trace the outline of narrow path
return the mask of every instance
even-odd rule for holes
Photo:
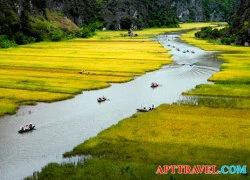
[[[23,106],[14,116],[6,116],[0,119],[0,174],[2,180],[9,179],[21,179],[31,174],[50,162],[62,162],[62,154],[91,137],[95,136],[101,131],[107,128],[125,118],[130,116],[136,112],[136,108],[143,106],[150,107],[153,103],[157,108],[160,104],[167,103],[172,103],[183,99],[182,93],[193,88],[199,84],[209,83],[206,81],[211,75],[219,70],[220,62],[215,59],[214,53],[204,51],[180,41],[177,34],[171,34],[167,36],[159,36],[157,39],[164,47],[172,49],[171,54],[173,54],[174,63],[157,71],[151,72],[130,82],[121,84],[113,84],[110,88],[94,91],[88,91],[69,100],[47,104],[42,102],[35,106]],[[20,125],[30,123],[35,124],[37,129],[31,133],[20,135],[17,132]],[[104,95],[111,100],[100,104],[97,103],[96,99]],[[150,88],[151,82],[158,82],[161,86],[155,89]],[[182,52],[189,50],[189,52],[184,53]],[[194,55],[190,51],[195,51]],[[180,48],[179,52],[176,48]]]

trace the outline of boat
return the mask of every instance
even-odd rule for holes
[[[159,84],[155,82],[152,82],[151,84],[151,88],[155,88],[159,86]]]
[[[137,111],[140,112],[147,112],[150,111],[145,108],[137,108]]]
[[[35,130],[35,125],[31,124],[27,125],[20,127],[20,130],[17,132],[21,134],[24,133],[29,132]]]
[[[100,103],[103,102],[107,100],[107,98],[103,97],[101,97],[96,100]]]
[[[154,110],[154,106],[153,104],[151,108],[150,106],[148,110],[146,107],[142,108],[143,107],[135,109],[139,112],[148,112]]]

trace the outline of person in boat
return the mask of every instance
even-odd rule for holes
[[[32,124],[29,124],[29,129],[32,129]]]
[[[146,110],[146,107],[144,107],[144,110]]]
[[[152,110],[150,106],[149,108],[149,111]]]
[[[152,111],[154,109],[154,105],[152,105]]]

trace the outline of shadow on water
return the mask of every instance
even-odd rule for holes
[[[156,38],[165,48],[171,49],[170,54],[173,54],[174,63],[159,70],[148,73],[129,82],[120,84],[114,84],[110,87],[105,89],[92,91],[86,91],[72,99],[48,104],[46,103],[39,103],[35,106],[22,106],[18,111],[16,115],[1,117],[0,122],[0,172],[2,180],[9,179],[16,180],[30,175],[35,171],[39,171],[42,167],[51,162],[61,163],[65,161],[62,156],[64,152],[72,150],[73,147],[92,137],[97,135],[98,133],[123,119],[133,115],[136,111],[136,109],[142,106],[149,107],[153,105],[156,107],[164,103],[171,104],[183,100],[182,93],[196,87],[196,85],[209,83],[207,80],[211,75],[219,70],[221,62],[216,59],[213,52],[207,52],[193,46],[187,44],[179,40],[179,34],[172,34],[170,35],[161,35]],[[27,124],[32,123],[36,125],[36,130],[31,133],[20,135],[16,132],[22,124]],[[96,100],[103,95],[111,100],[100,104]],[[150,86],[152,82],[160,83],[160,87],[153,89]],[[184,54],[183,51],[189,51]]]

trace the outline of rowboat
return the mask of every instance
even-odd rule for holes
[[[154,110],[154,106],[153,104],[151,108],[150,106],[148,110],[146,107],[142,108],[137,108],[136,110],[139,112],[148,112]]]
[[[142,108],[137,108],[137,111],[140,112],[148,112],[149,110]]]
[[[35,125],[30,124],[28,125],[26,125],[19,128],[21,129],[17,132],[21,134],[24,133],[29,132],[35,130]]]
[[[97,99],[98,104],[99,103],[103,102],[107,100],[107,98],[103,97],[101,97]]]
[[[154,82],[151,83],[151,88],[155,88],[159,86],[159,84]]]

